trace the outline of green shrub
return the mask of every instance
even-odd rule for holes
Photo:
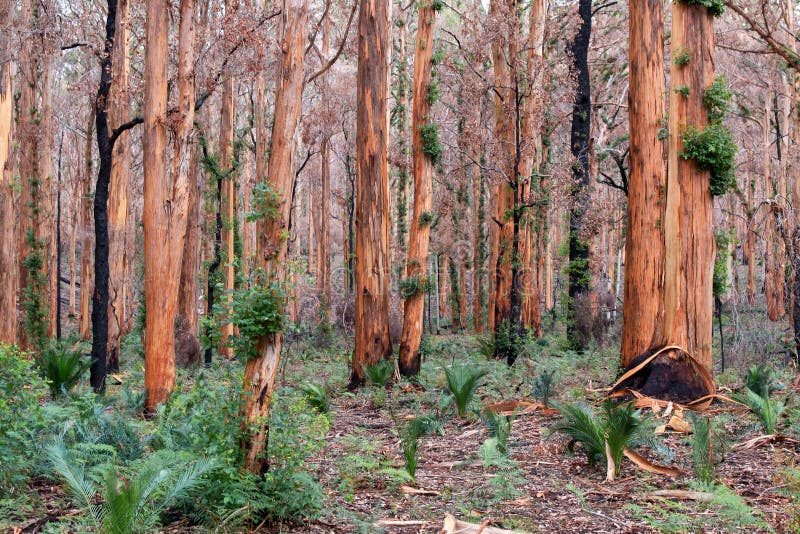
[[[724,442],[718,434],[718,428],[710,417],[690,413],[690,419],[693,430],[690,442],[692,447],[692,465],[698,480],[706,487],[714,487],[714,478],[716,467],[716,457]]]
[[[71,347],[62,342],[51,341],[37,358],[37,364],[43,377],[48,381],[51,393],[54,398],[67,393],[79,382],[82,376],[91,366],[91,361],[83,355],[80,347]]]
[[[445,369],[447,387],[451,395],[459,417],[465,417],[468,408],[477,390],[482,384],[482,378],[487,374],[486,370],[474,366],[466,365],[460,365]]]
[[[507,455],[508,445],[508,441],[511,434],[513,424],[515,417],[502,415],[487,409],[483,411],[482,416],[483,423],[487,430],[490,437],[496,440],[495,446],[502,455]]]
[[[443,153],[443,148],[440,140],[439,129],[435,123],[427,123],[419,127],[422,146],[422,151],[430,160],[434,165],[440,163]]]
[[[44,417],[39,403],[47,393],[47,386],[38,373],[31,357],[14,346],[0,344],[0,421],[0,496],[17,494],[23,486],[29,474],[36,464],[35,454],[38,435],[43,426]]]

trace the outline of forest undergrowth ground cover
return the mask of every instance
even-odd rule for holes
[[[794,399],[794,369],[786,366],[780,348],[761,343],[757,360],[740,355],[759,340],[733,339],[728,371],[717,376],[721,394],[732,398],[743,391],[750,363],[774,370],[766,379],[774,402],[786,407],[777,417],[776,438],[749,448],[736,446],[765,434],[760,418],[735,402],[716,402],[707,414],[713,422],[709,440],[698,445],[691,434],[670,428],[656,435],[656,429],[678,415],[677,425],[699,423],[688,413],[640,410],[637,437],[629,445],[652,462],[681,471],[676,477],[647,473],[623,458],[617,478],[608,483],[602,461],[589,466],[583,442],[572,447],[566,434],[553,431],[563,421],[559,409],[584,402],[599,414],[603,391],[618,374],[617,352],[612,343],[579,355],[564,349],[563,334],[555,332],[526,344],[526,355],[512,367],[486,357],[486,339],[463,334],[425,337],[422,372],[417,380],[394,382],[390,369],[370,372],[373,383],[353,392],[347,392],[349,346],[339,334],[323,349],[309,336],[297,336],[288,342],[271,422],[271,470],[266,481],[257,483],[240,474],[237,464],[236,384],[240,382],[240,364],[232,362],[217,363],[214,368],[181,372],[171,402],[151,421],[141,418],[142,362],[132,355],[103,400],[95,398],[84,384],[57,400],[40,400],[43,424],[28,449],[17,457],[30,478],[0,500],[0,529],[9,532],[94,532],[87,509],[79,504],[52,467],[52,443],[59,439],[92,481],[112,469],[125,488],[151,461],[176,476],[201,457],[216,462],[215,470],[205,475],[204,486],[171,503],[149,526],[132,531],[205,532],[439,532],[446,512],[476,525],[489,518],[494,526],[525,532],[800,532],[800,409]],[[481,369],[485,372],[460,417],[449,390],[445,369]],[[742,325],[756,315],[733,315]],[[105,498],[99,489],[92,502],[100,505]],[[698,446],[709,451],[704,464]],[[422,428],[411,437],[409,428]]]

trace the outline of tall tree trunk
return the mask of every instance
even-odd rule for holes
[[[572,71],[576,75],[577,83],[572,115],[571,144],[571,152],[575,161],[572,167],[573,180],[569,227],[568,306],[567,337],[570,343],[577,351],[582,352],[587,343],[587,332],[581,332],[578,326],[578,315],[585,315],[591,312],[585,305],[591,283],[591,275],[589,267],[589,243],[586,237],[584,219],[590,207],[590,186],[589,163],[591,116],[591,87],[588,58],[591,35],[592,0],[580,0],[578,9],[581,22],[571,47],[573,59]]]
[[[127,314],[125,296],[128,275],[125,271],[129,247],[128,224],[128,196],[130,188],[130,166],[131,142],[129,134],[124,134],[113,144],[108,204],[109,246],[108,337],[107,357],[109,370],[119,370],[121,339],[125,332],[124,324]],[[128,53],[130,34],[129,0],[117,0],[111,67],[112,73],[111,77],[110,102],[108,109],[108,125],[112,130],[128,120],[130,116],[129,73],[130,62]]]
[[[422,128],[429,120],[430,102],[426,97],[431,80],[431,62],[436,15],[432,3],[421,3],[419,7],[419,18],[415,49],[413,84],[412,135],[413,176],[414,182],[413,212],[409,237],[408,252],[405,273],[406,284],[411,283],[415,288],[413,292],[406,292],[404,306],[404,316],[399,353],[399,371],[405,376],[412,376],[419,373],[421,359],[419,351],[423,330],[426,269],[430,240],[430,223],[426,224],[422,219],[432,210],[432,185],[434,169],[434,162],[424,152],[422,144]]]
[[[670,78],[669,149],[666,207],[664,220],[665,240],[665,270],[663,332],[662,341],[682,347],[710,371],[712,362],[712,328],[713,312],[712,275],[714,260],[714,243],[712,223],[713,208],[708,171],[700,171],[694,161],[686,160],[679,156],[684,147],[680,135],[689,126],[701,128],[708,124],[707,111],[704,102],[704,89],[712,84],[714,71],[713,18],[706,8],[700,5],[691,5],[679,2],[672,5],[671,53],[673,58],[686,50],[692,50],[691,62],[683,66],[672,63]],[[678,90],[685,86],[689,88],[689,96],[683,96]]]
[[[356,141],[357,146],[355,266],[355,341],[350,386],[355,387],[364,383],[364,368],[392,355],[389,327],[390,288],[389,219],[387,151],[388,134],[389,6],[386,0],[362,0],[359,10]]]
[[[437,270],[438,280],[438,295],[439,319],[441,320],[450,319],[449,292],[449,267],[450,259],[447,254],[442,253],[437,255],[438,266]]]
[[[785,315],[784,300],[784,273],[781,268],[781,240],[777,226],[776,213],[771,208],[767,214],[765,238],[765,277],[764,281],[767,315],[771,321],[781,321]],[[765,197],[775,202],[778,193],[775,180],[773,176],[771,161],[773,101],[771,94],[765,100],[764,120],[762,125],[763,141],[763,185]]]
[[[17,340],[17,316],[16,303],[18,290],[17,263],[14,234],[16,229],[17,215],[14,200],[13,175],[11,161],[13,110],[12,69],[10,50],[10,38],[13,13],[11,0],[0,0],[0,285],[3,289],[0,293],[0,342],[13,345]]]
[[[222,252],[224,272],[223,281],[226,293],[225,298],[229,308],[232,304],[235,276],[234,264],[235,260],[234,236],[235,216],[235,202],[236,198],[234,173],[228,172],[229,176],[223,179],[222,194]],[[230,171],[233,165],[234,119],[235,112],[234,91],[234,79],[229,77],[224,81],[220,117],[219,151],[223,171]],[[232,323],[227,323],[221,326],[219,353],[228,358],[233,358],[233,351],[228,345],[228,338],[234,334],[234,327]],[[231,9],[236,0],[228,0],[226,4],[227,8]]]
[[[628,92],[630,131],[630,163],[627,211],[622,339],[621,344],[621,365],[625,369],[634,358],[647,350],[653,340],[660,304],[663,300],[663,272],[665,256],[663,236],[663,217],[664,191],[666,184],[666,168],[664,164],[664,142],[658,138],[666,116],[664,64],[663,5],[662,0],[643,0],[630,4],[630,45],[629,49],[630,83]]]
[[[145,410],[151,414],[160,403],[166,402],[175,384],[174,325],[187,220],[190,140],[194,118],[194,88],[191,79],[193,40],[193,8],[188,0],[182,1],[181,14],[188,16],[181,20],[179,47],[179,94],[178,115],[175,122],[176,146],[173,163],[173,176],[168,176],[166,126],[167,122],[168,20],[169,12],[167,0],[147,0],[144,129],[143,135],[144,193],[144,210],[143,214],[146,318],[145,359]]]
[[[312,209],[317,240],[316,257],[316,290],[319,300],[318,319],[321,324],[326,325],[330,323],[331,289],[331,251],[330,234],[331,214],[330,210],[331,202],[330,140],[330,136],[326,133],[322,139],[320,156],[321,162],[321,168],[319,190],[319,203]],[[330,52],[330,17],[325,19],[322,48],[322,57],[328,59]],[[324,90],[328,88],[328,77],[326,72],[322,80]]]
[[[484,225],[485,199],[485,186],[481,169],[473,168],[472,180],[474,229],[473,234],[473,257],[472,261],[473,275],[473,326],[475,333],[482,333],[484,329],[484,312],[485,308],[483,278],[485,267],[485,259],[486,239]]]
[[[275,111],[267,176],[272,190],[277,194],[280,208],[275,216],[266,217],[258,220],[259,265],[263,270],[261,284],[284,283],[288,274],[285,267],[288,249],[288,243],[284,234],[288,230],[294,185],[296,178],[294,167],[295,135],[301,111],[303,86],[303,58],[308,39],[306,27],[308,12],[305,0],[287,0],[284,4],[285,29],[281,44],[282,58],[275,95]],[[269,468],[266,453],[268,443],[270,406],[280,361],[282,334],[277,332],[265,335],[257,341],[258,356],[247,360],[244,379],[243,425],[252,429],[247,433],[243,446],[245,453],[245,469],[260,476]]]
[[[92,297],[94,284],[94,269],[92,265],[92,251],[93,247],[92,234],[92,216],[93,208],[91,192],[91,178],[93,166],[92,146],[96,109],[93,103],[87,126],[83,158],[83,167],[80,182],[80,223],[81,245],[81,267],[79,315],[79,332],[82,340],[89,340],[92,336],[92,325],[90,311],[90,305]]]
[[[178,67],[179,106],[183,119],[179,124],[175,142],[175,153],[173,159],[173,177],[181,175],[186,182],[186,219],[181,260],[177,313],[187,320],[190,332],[194,335],[198,330],[198,311],[197,298],[199,290],[200,254],[200,185],[198,181],[198,158],[197,145],[193,134],[195,110],[194,49],[196,31],[195,18],[195,0],[180,0],[179,48]]]

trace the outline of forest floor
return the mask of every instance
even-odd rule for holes
[[[525,532],[766,532],[800,532],[800,449],[792,438],[742,450],[730,450],[734,444],[762,435],[754,417],[739,405],[716,403],[710,411],[722,439],[717,444],[716,484],[712,489],[697,482],[692,465],[692,446],[688,434],[668,430],[637,450],[654,462],[676,468],[682,473],[675,477],[646,473],[625,459],[618,479],[606,483],[603,466],[590,467],[579,446],[570,455],[566,436],[550,431],[561,418],[555,409],[542,409],[531,389],[532,378],[544,368],[557,371],[552,393],[558,402],[598,401],[603,397],[597,389],[615,377],[611,352],[596,352],[582,357],[570,352],[544,358],[547,349],[510,370],[502,362],[473,361],[490,369],[486,386],[480,389],[474,413],[465,418],[449,417],[441,430],[420,439],[418,467],[413,483],[396,475],[405,465],[398,429],[409,419],[441,410],[446,397],[441,377],[435,370],[452,364],[454,356],[478,352],[467,337],[455,336],[436,338],[435,356],[428,358],[423,367],[423,386],[393,385],[386,391],[372,387],[336,398],[331,411],[334,415],[325,448],[317,459],[318,472],[328,497],[324,517],[296,531],[323,532],[440,532],[446,512],[477,525],[488,519],[494,526]],[[514,419],[508,445],[508,459],[487,458],[481,446],[490,435],[477,410],[501,402],[522,402]],[[643,412],[648,432],[667,422],[673,414]],[[697,489],[707,501],[661,497],[654,494],[656,490],[687,490],[682,496],[694,496]]]
[[[726,373],[715,373],[722,395],[733,396],[743,388],[745,370],[755,362],[774,370],[775,397],[787,407],[778,421],[779,437],[748,448],[739,445],[764,434],[757,416],[741,405],[717,400],[705,415],[713,420],[711,446],[713,465],[712,483],[698,479],[691,434],[671,429],[655,432],[675,415],[685,424],[694,421],[688,412],[641,409],[642,424],[634,449],[651,462],[679,470],[677,477],[648,473],[624,458],[617,479],[607,483],[604,465],[590,466],[579,443],[571,453],[567,436],[553,430],[562,419],[556,408],[582,402],[599,409],[604,390],[619,373],[616,344],[578,354],[566,350],[562,332],[526,344],[525,354],[511,367],[487,356],[486,339],[464,334],[429,336],[424,341],[425,356],[418,380],[367,385],[352,392],[347,391],[350,348],[340,333],[323,350],[309,337],[298,336],[286,343],[271,431],[279,455],[297,460],[322,491],[318,495],[282,496],[300,502],[313,498],[313,519],[262,524],[219,521],[199,526],[187,517],[172,516],[163,532],[380,532],[393,533],[440,532],[446,513],[466,522],[525,532],[800,532],[800,410],[793,387],[794,369],[785,365],[781,351],[763,340],[780,338],[780,332],[760,330],[741,316],[736,319],[753,333],[733,340]],[[142,380],[141,359],[129,357],[127,366],[113,381],[106,404],[96,409],[96,400],[88,400],[86,384],[72,399],[53,404],[50,413],[69,421],[64,428],[78,429],[85,423],[70,421],[81,414],[118,414],[119,422],[104,430],[118,449],[117,462],[126,454],[132,459],[121,468],[129,470],[158,447],[187,447],[223,443],[237,404],[231,388],[240,380],[240,363],[217,363],[212,370],[182,371],[169,408],[153,420],[136,419]],[[86,516],[72,501],[58,478],[44,473],[28,483],[29,495],[0,503],[0,532],[88,532]],[[456,415],[443,370],[462,365],[487,371],[465,416]],[[434,430],[418,440],[416,477],[408,475],[401,436],[415,418],[435,420]],[[486,409],[513,414],[505,455],[492,444]],[[316,414],[303,399],[303,386],[309,384],[321,386],[330,405],[326,414]],[[292,457],[292,448],[307,450],[307,456]],[[228,406],[229,413],[213,413],[214,406]],[[554,377],[548,389],[540,379]],[[679,490],[668,497],[656,491]],[[208,488],[211,493],[228,489]]]

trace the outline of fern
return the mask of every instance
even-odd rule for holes
[[[762,397],[770,397],[775,390],[779,388],[775,380],[772,369],[765,366],[757,365],[752,365],[747,371],[744,378],[746,387]]]
[[[42,376],[48,380],[51,393],[54,398],[67,393],[78,383],[85,372],[90,367],[91,363],[88,359],[84,360],[82,352],[78,349],[71,349],[66,344],[59,342],[53,342],[36,358]]]
[[[491,410],[485,410],[481,418],[491,438],[496,438],[498,451],[503,454],[507,454],[507,450],[508,440],[510,436],[514,419],[514,416],[506,416],[492,412]]]
[[[394,363],[392,360],[384,359],[373,365],[368,365],[364,367],[364,373],[369,383],[379,387],[385,387],[390,380],[394,372]]]
[[[298,387],[303,393],[308,404],[319,412],[324,414],[329,412],[330,406],[330,401],[328,397],[328,393],[325,387],[306,382]]]
[[[744,395],[737,395],[735,399],[749,407],[756,415],[759,419],[765,433],[770,434],[774,434],[776,429],[777,423],[780,416],[786,409],[785,405],[780,401],[771,399],[767,396],[763,396],[758,394],[749,388],[745,388]]]
[[[76,463],[59,438],[47,447],[47,455],[57,473],[64,478],[77,503],[87,511],[97,530],[109,534],[125,534],[152,531],[157,524],[161,512],[178,498],[201,484],[203,476],[216,468],[216,462],[209,460],[199,460],[189,467],[172,483],[173,472],[169,467],[171,460],[160,455],[153,455],[144,462],[137,472],[127,479],[121,477],[116,467],[108,466],[102,479],[102,505],[95,504],[95,497],[98,492],[98,486],[86,476],[84,468]]]
[[[446,368],[445,371],[447,386],[457,410],[458,416],[463,418],[466,414],[469,406],[477,390],[482,384],[482,378],[488,373],[485,370],[467,365],[462,365],[456,367]]]
[[[634,410],[632,403],[617,404],[610,399],[606,399],[603,403],[602,409],[599,416],[586,404],[558,405],[556,407],[563,417],[562,421],[554,430],[568,435],[571,439],[568,445],[569,450],[574,451],[575,443],[581,443],[586,452],[589,464],[594,465],[598,459],[606,462],[608,454],[614,463],[614,475],[619,473],[621,461],[625,448],[634,442],[642,420]]]
[[[589,464],[594,466],[597,461],[605,459],[605,444],[604,425],[588,405],[582,403],[569,405],[556,405],[556,409],[561,413],[563,420],[552,431],[566,434],[571,438],[567,448],[573,453],[575,444],[580,443],[585,450]]]

